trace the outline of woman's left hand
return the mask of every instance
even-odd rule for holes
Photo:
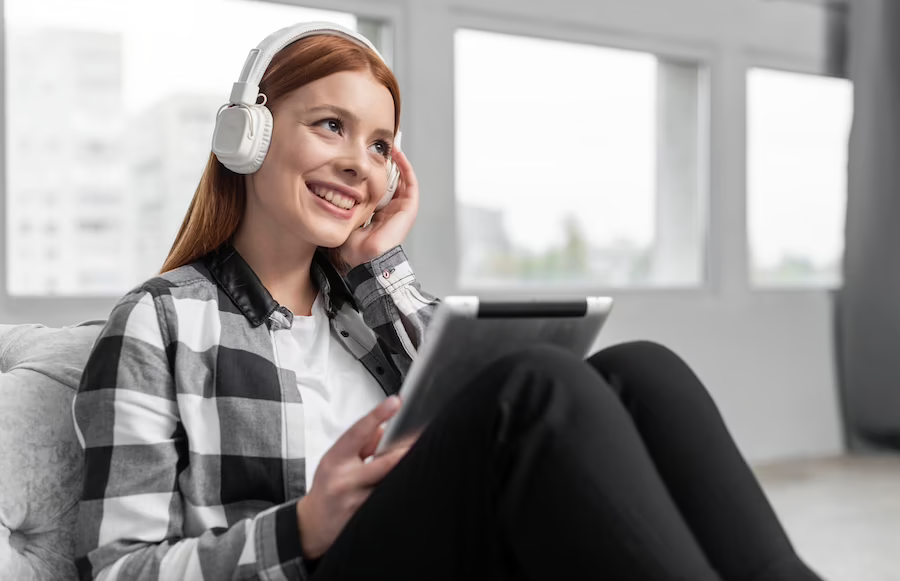
[[[419,193],[418,182],[411,164],[403,152],[396,149],[391,154],[400,171],[400,179],[393,197],[387,206],[375,213],[369,226],[355,229],[343,245],[338,248],[342,259],[350,269],[376,258],[403,242],[411,229],[418,211]]]

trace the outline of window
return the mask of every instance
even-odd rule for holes
[[[652,54],[472,30],[460,29],[455,34],[455,136],[457,219],[461,288],[694,286],[702,282],[705,226],[702,190],[703,160],[701,135],[703,72],[697,63],[662,59]]]
[[[852,116],[852,84],[847,80],[756,68],[749,71],[748,78],[748,226],[752,283],[758,286],[832,286],[840,283],[839,267],[843,251],[843,225],[846,203],[848,142]]]
[[[160,270],[207,161],[216,111],[227,99],[247,55],[265,36],[289,23],[325,19],[364,31],[377,45],[378,23],[347,14],[251,0],[163,0],[139,3],[116,0],[4,0],[5,63],[6,217],[7,293],[18,296],[119,295]],[[40,235],[43,252],[31,253],[36,237],[19,235],[30,230],[37,216],[52,213],[59,227]],[[40,202],[52,194],[59,196],[53,208]],[[144,219],[148,208],[155,220]]]

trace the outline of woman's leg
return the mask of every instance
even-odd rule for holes
[[[819,580],[799,559],[751,470],[738,451],[716,407],[702,383],[685,363],[669,349],[653,343],[638,342],[618,345],[595,354],[587,360],[619,393],[662,479],[709,560],[722,577],[730,581]]]
[[[313,580],[322,581],[369,578],[449,580],[566,579],[719,581],[673,502],[626,410],[607,383],[586,362],[553,347],[528,349],[492,364],[431,423],[407,455],[374,491],[317,566]]]

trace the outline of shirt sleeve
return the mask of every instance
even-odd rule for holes
[[[426,330],[441,300],[422,290],[404,252],[400,246],[396,246],[376,259],[353,268],[346,276],[348,286],[361,310],[364,320],[397,355],[404,359],[407,367],[415,357]]]
[[[178,475],[189,466],[189,453],[180,420],[175,385],[168,354],[172,341],[167,335],[163,309],[157,309],[152,292],[138,291],[125,296],[114,308],[89,357],[73,405],[76,432],[85,454],[85,476],[77,523],[76,563],[80,579],[133,580],[185,579],[196,580],[253,579],[308,579],[308,574],[302,557],[295,500],[271,507],[251,518],[240,519],[228,528],[209,530],[197,537],[183,538],[184,500],[179,490]]]

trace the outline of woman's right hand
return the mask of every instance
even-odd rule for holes
[[[350,518],[368,497],[372,490],[405,454],[412,442],[408,442],[366,462],[374,453],[383,434],[382,423],[394,415],[400,407],[400,399],[392,395],[359,420],[344,433],[321,459],[310,491],[297,503],[297,516],[303,553],[306,558],[314,559],[322,556],[330,547]]]

